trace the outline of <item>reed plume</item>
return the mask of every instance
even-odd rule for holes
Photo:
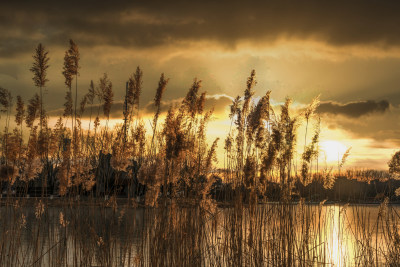
[[[198,109],[197,102],[198,104],[198,92],[201,87],[201,83],[202,81],[195,78],[192,85],[183,101],[182,100],[182,104],[180,112],[182,112],[186,109],[191,118],[194,118],[196,113],[197,113]]]
[[[70,91],[71,89],[72,84],[73,68],[73,60],[70,56],[68,52],[69,51],[66,51],[64,57],[64,62],[63,71],[62,73],[65,79],[64,83],[69,89]]]
[[[182,117],[178,114],[176,112],[171,106],[168,111],[164,126],[163,133],[165,140],[165,148],[166,158],[169,160],[173,158],[178,158],[184,149],[186,142],[185,143],[186,137],[182,129]]]
[[[100,80],[99,83],[99,87],[101,94],[103,102],[103,111],[104,115],[107,119],[108,121],[110,113],[114,95],[112,89],[112,83],[108,77],[108,76],[105,72],[103,76]]]
[[[48,81],[47,76],[47,70],[49,67],[48,63],[50,59],[48,56],[48,51],[46,51],[44,46],[40,42],[37,47],[33,56],[34,62],[30,70],[34,75],[33,79],[35,86],[40,89],[40,112],[39,117],[40,121],[39,126],[40,124],[40,132],[42,132],[42,128],[47,126],[47,122],[46,117],[44,113],[43,106],[43,95],[42,90],[46,85]]]
[[[32,79],[33,79],[34,83],[35,86],[41,88],[45,87],[47,82],[49,81],[47,78],[47,69],[49,68],[49,64],[48,63],[50,59],[48,56],[48,50],[47,52],[45,48],[40,42],[35,50],[35,54],[33,56],[34,61],[32,66],[30,70],[34,75]]]
[[[255,146],[258,148],[262,148],[266,146],[265,138],[266,132],[265,130],[267,122],[268,124],[270,113],[269,115],[270,109],[270,91],[267,91],[266,95],[261,98],[253,110],[249,115],[248,123],[247,128],[247,139],[249,150],[251,149],[252,142],[255,141]]]
[[[35,50],[35,54],[33,56],[34,62],[30,70],[34,75],[33,79],[35,86],[41,88],[45,87],[46,83],[48,82],[47,75],[47,69],[49,68],[49,64],[48,63],[50,58],[48,56],[48,50],[47,52],[45,48],[40,42]]]
[[[154,144],[154,139],[156,134],[157,128],[157,124],[161,109],[161,100],[169,80],[168,78],[166,79],[164,75],[164,73],[162,73],[160,77],[160,78],[154,99],[154,105],[156,108],[156,109],[153,120],[153,129],[152,144],[152,148]]]
[[[76,43],[71,39],[69,41],[70,46],[67,52],[69,59],[69,60],[71,64],[69,65],[68,72],[72,75],[79,75],[80,64],[79,66],[80,56],[79,49]]]
[[[135,73],[132,78],[133,78],[134,84],[133,97],[132,102],[133,106],[135,106],[137,110],[138,113],[139,111],[139,102],[142,89],[143,79],[143,72],[140,68],[139,66],[138,66]]]
[[[209,175],[208,174],[212,165],[212,162],[217,162],[216,152],[217,146],[219,139],[220,138],[216,138],[213,143],[207,154],[206,162],[205,167],[205,175]]]
[[[350,153],[350,151],[352,148],[353,147],[349,147],[345,152],[342,157],[340,165],[340,167],[343,167],[346,162],[348,157],[349,157]]]
[[[0,108],[1,106],[0,112],[8,112],[8,110],[11,106],[12,102],[11,103],[12,99],[10,91],[2,87],[0,87]]]
[[[313,135],[311,143],[307,146],[305,148],[302,155],[302,164],[301,175],[303,179],[303,184],[307,184],[310,182],[309,178],[309,174],[310,168],[309,166],[313,158],[317,158],[319,154],[318,146],[320,134],[320,121],[318,121],[314,131],[314,135]]]
[[[88,92],[86,96],[87,96],[88,102],[89,104],[93,105],[96,94],[96,92],[93,80],[91,80],[89,87]]]
[[[25,116],[25,110],[24,103],[21,97],[21,96],[18,95],[17,98],[16,108],[15,121],[17,125],[17,126],[21,126],[24,120]]]
[[[127,89],[125,99],[125,104],[123,112],[124,120],[124,135],[126,139],[126,132],[134,115],[134,111],[137,110],[137,116],[139,116],[139,109],[140,95],[142,90],[143,78],[143,73],[139,66],[138,66],[135,73],[131,75],[127,83]]]
[[[70,38],[69,44],[70,42],[70,46],[67,51],[69,59],[69,67],[68,71],[70,76],[75,76],[75,91],[74,112],[75,120],[76,122],[77,113],[78,85],[78,80],[80,65],[79,67],[80,55],[78,47],[75,42],[71,39]]]
[[[255,92],[254,93],[253,88],[257,83],[256,78],[256,74],[255,70],[252,70],[250,76],[248,77],[246,85],[247,85],[246,89],[244,93],[244,97],[243,110],[244,115],[246,116],[250,106],[251,102],[251,100]]]
[[[85,94],[82,98],[82,99],[80,103],[79,116],[80,117],[82,118],[85,110],[85,108],[88,102],[88,96],[86,95]]]
[[[65,96],[64,111],[63,116],[67,118],[67,117],[71,115],[72,111],[73,103],[71,91],[67,91]]]
[[[345,152],[342,157],[340,161],[341,162],[338,162],[339,175],[340,175],[340,171],[342,167],[343,167],[347,160],[350,154],[350,152],[352,148],[353,147],[349,147]]]
[[[242,101],[240,97],[241,96],[237,96],[233,101],[231,105],[230,106],[230,111],[229,118],[232,119],[233,119],[233,117],[237,114],[238,110],[240,110],[241,103]]]
[[[202,92],[202,93],[198,99],[197,104],[197,113],[201,115],[203,113],[204,109],[204,107],[206,99],[206,94],[207,94],[206,92]]]
[[[27,115],[25,119],[25,120],[27,127],[32,128],[35,120],[38,118],[38,111],[40,108],[40,98],[38,94],[35,94],[34,97],[29,100],[29,103],[27,109]]]
[[[320,103],[320,96],[318,95],[317,97],[313,98],[311,102],[306,108],[304,112],[304,116],[307,121],[308,121],[315,112],[318,107]]]
[[[64,64],[62,73],[65,79],[65,84],[69,90],[66,97],[71,103],[66,104],[71,106],[71,109],[66,109],[71,117],[71,131],[73,131],[74,125],[74,121],[76,121],[77,97],[77,78],[79,74],[79,68],[80,68],[79,64],[80,56],[78,47],[71,38],[69,42],[71,46],[66,50],[64,58]],[[73,76],[75,76],[76,85],[75,86],[75,101],[72,101],[72,84]],[[73,111],[72,106],[74,105],[75,114],[75,118],[73,118]],[[66,116],[68,114],[63,114]]]

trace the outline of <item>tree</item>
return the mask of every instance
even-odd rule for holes
[[[391,174],[398,178],[400,174],[400,151],[397,151],[392,157],[390,161],[388,162],[389,172]],[[400,188],[397,188],[395,191],[395,195],[398,196],[400,196]],[[391,189],[391,181],[389,178],[389,192]]]
[[[396,175],[400,175],[400,151],[397,151],[392,157],[390,161],[388,162],[389,172],[390,173]]]

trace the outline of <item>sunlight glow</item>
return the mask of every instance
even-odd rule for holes
[[[340,161],[342,156],[346,152],[347,148],[345,145],[337,141],[331,140],[326,140],[328,141],[323,141],[320,143],[320,147],[321,151],[323,157],[326,158],[326,162],[330,163]]]

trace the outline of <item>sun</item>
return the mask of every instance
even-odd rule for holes
[[[343,144],[337,141],[331,140],[326,140],[328,141],[323,141],[320,143],[321,155],[322,157],[326,158],[326,163],[338,162],[346,151],[347,147]]]

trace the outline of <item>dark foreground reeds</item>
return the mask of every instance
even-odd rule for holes
[[[49,54],[41,43],[36,49],[32,68],[34,84],[40,91],[29,100],[26,108],[22,98],[18,96],[15,106],[10,91],[0,87],[0,108],[6,123],[1,137],[0,172],[1,201],[0,214],[0,265],[5,266],[286,266],[345,265],[370,266],[399,264],[399,250],[398,213],[386,200],[375,213],[364,207],[330,206],[306,204],[302,197],[298,203],[292,201],[300,195],[298,183],[307,186],[317,178],[324,188],[332,188],[350,152],[348,150],[339,162],[337,173],[331,169],[321,169],[318,160],[320,120],[315,111],[320,101],[316,98],[306,107],[294,110],[288,97],[280,107],[272,107],[268,90],[260,99],[255,99],[256,74],[253,69],[246,82],[243,96],[234,99],[230,108],[231,125],[224,141],[224,161],[217,169],[216,156],[219,139],[207,140],[207,124],[212,119],[213,109],[206,109],[207,94],[201,91],[201,81],[195,78],[187,93],[178,104],[170,106],[166,112],[162,108],[163,98],[169,79],[161,74],[151,106],[155,111],[149,126],[141,116],[140,97],[143,87],[143,71],[139,68],[128,78],[120,124],[110,127],[110,114],[114,98],[113,84],[106,73],[96,82],[90,82],[88,91],[83,93],[78,86],[80,52],[77,44],[71,40],[65,55],[63,72],[66,88],[64,110],[54,125],[50,127],[43,94],[46,88]],[[296,155],[297,129],[302,123],[305,127],[304,147],[299,160]],[[9,122],[15,114],[15,127]],[[78,106],[78,95],[83,96]]]
[[[378,206],[359,206],[315,204],[306,204],[303,200],[298,203],[267,203],[260,205],[245,205],[238,200],[230,207],[210,209],[204,206],[173,202],[154,208],[137,207],[122,200],[110,199],[97,204],[77,201],[61,204],[46,203],[42,200],[21,200],[0,207],[0,262],[1,266],[326,266],[398,266],[400,259],[399,243],[400,239],[398,227],[399,219],[398,208],[390,206],[385,202]]]

